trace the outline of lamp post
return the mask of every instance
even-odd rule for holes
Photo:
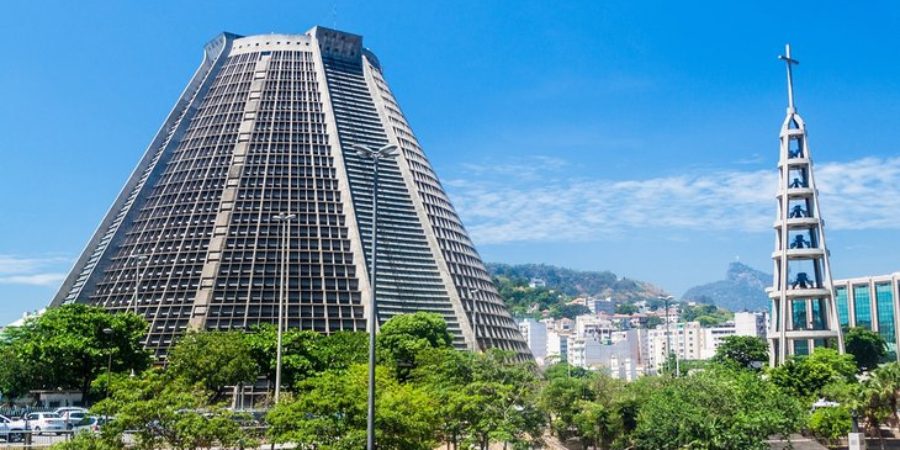
[[[272,220],[280,223],[281,229],[281,264],[279,289],[276,355],[276,372],[274,401],[277,405],[280,397],[281,377],[282,355],[282,341],[284,318],[284,306],[287,289],[287,266],[289,259],[287,255],[288,251],[288,227],[290,220],[296,217],[296,214],[281,213],[272,217]]]
[[[135,284],[133,297],[131,302],[126,309],[126,313],[131,310],[131,305],[134,304],[135,313],[138,314],[138,292],[143,274],[140,270],[140,263],[147,260],[149,256],[142,254],[132,254],[127,258],[135,260],[135,275],[136,279]],[[146,270],[146,264],[145,267]]]
[[[372,204],[372,234],[370,272],[371,294],[369,308],[369,362],[368,387],[367,436],[367,450],[375,450],[375,358],[375,339],[377,318],[376,301],[377,285],[376,281],[377,229],[378,168],[381,160],[392,159],[396,157],[397,146],[392,144],[384,145],[376,151],[362,144],[356,144],[351,147],[358,155],[365,159],[371,159],[373,163]]]
[[[474,340],[473,351],[480,351],[481,347],[480,343],[478,339],[478,320],[476,302],[476,296],[481,290],[477,288],[469,288],[468,291],[471,309],[470,309],[473,332],[474,336]]]
[[[665,311],[666,333],[666,364],[668,364],[672,351],[671,336],[670,329],[670,325],[669,302],[675,297],[671,296],[661,297],[664,301]],[[677,359],[677,353],[676,356]]]
[[[110,393],[111,377],[111,370],[112,348],[112,344],[111,339],[114,331],[110,328],[104,328],[102,331],[104,335],[108,336],[110,340],[110,344],[108,350],[108,358],[107,371],[106,388],[105,386],[106,394],[107,399]],[[108,415],[104,412],[104,423],[108,422]]]

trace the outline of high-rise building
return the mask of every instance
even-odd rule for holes
[[[788,96],[787,114],[780,132],[779,184],[777,194],[778,212],[775,224],[776,238],[775,250],[772,254],[774,265],[773,286],[767,291],[772,301],[771,325],[768,335],[770,346],[770,365],[782,364],[789,356],[809,354],[815,347],[832,346],[842,351],[843,344],[832,294],[829,254],[826,246],[824,228],[804,121],[794,107],[792,79],[792,66],[798,62],[790,57],[790,46],[786,46],[786,55],[781,57],[787,64]]]
[[[243,37],[226,33],[208,42],[200,65],[53,300],[52,305],[78,302],[99,305],[111,311],[136,311],[151,323],[145,345],[161,356],[187,329],[244,329],[260,323],[277,323],[282,249],[287,247],[286,320],[288,327],[327,333],[342,330],[365,331],[371,287],[373,162],[354,151],[361,145],[374,149],[394,144],[400,155],[380,162],[378,176],[377,298],[379,324],[401,313],[424,311],[438,313],[446,320],[458,348],[502,348],[528,355],[528,348],[494,287],[482,261],[387,84],[379,59],[362,45],[362,36],[316,27],[301,35],[275,34]],[[296,215],[288,223],[286,243],[275,215]]]

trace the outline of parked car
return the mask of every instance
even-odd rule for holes
[[[107,423],[108,419],[96,416],[84,416],[80,421],[74,424],[74,428],[69,428],[77,433],[86,432],[93,433],[97,433],[100,431],[100,427]]]
[[[88,416],[88,412],[77,410],[67,411],[60,414],[61,417],[65,423],[67,430],[71,430],[83,419]]]
[[[7,442],[18,442],[23,440],[24,436],[23,432],[26,430],[26,423],[22,420],[12,419],[8,417],[0,415],[0,438],[3,438]]]
[[[65,418],[67,413],[74,412],[80,412],[86,414],[88,413],[88,409],[81,407],[69,406],[67,407],[62,407],[58,408],[53,411],[54,412]]]
[[[47,412],[38,412],[26,414],[24,418],[29,427],[35,435],[39,435],[45,432],[55,432],[56,434],[60,434],[66,430],[65,422],[58,413]]]

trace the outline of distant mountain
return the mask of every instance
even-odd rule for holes
[[[709,303],[733,311],[762,311],[768,308],[769,300],[764,288],[771,286],[772,282],[772,275],[754,269],[739,262],[735,262],[730,264],[726,274],[726,279],[719,281],[694,287],[690,289],[682,296],[682,300]]]
[[[487,268],[492,276],[526,281],[536,278],[544,280],[547,288],[556,290],[570,296],[586,295],[604,298],[609,297],[618,302],[626,302],[648,299],[653,299],[667,295],[662,289],[646,282],[624,278],[620,278],[614,273],[607,271],[581,271],[544,264],[528,264],[514,265],[495,263],[488,263]]]

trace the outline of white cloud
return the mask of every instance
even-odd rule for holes
[[[518,241],[589,241],[623,233],[650,229],[770,232],[775,216],[776,174],[774,170],[719,170],[665,177],[628,180],[596,179],[568,179],[556,176],[537,178],[531,176],[487,181],[483,177],[447,182],[452,197],[475,241],[482,244]],[[821,194],[821,207],[829,229],[900,229],[900,158],[866,158],[844,163],[826,163],[815,166],[816,182]]]
[[[39,286],[56,285],[66,278],[66,273],[39,273],[37,274],[4,276],[0,277],[0,284],[12,284],[35,285]]]
[[[64,265],[70,262],[67,258],[59,257],[26,257],[0,254],[0,284],[15,284],[48,286],[57,284],[63,280],[66,274],[57,271],[60,265]]]

